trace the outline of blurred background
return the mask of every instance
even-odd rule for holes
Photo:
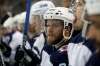
[[[25,11],[26,1],[27,0],[0,0],[0,24],[2,24],[8,17],[9,16],[13,16],[24,11]],[[70,3],[68,1],[70,0],[50,0],[57,6],[67,6],[67,3]],[[32,4],[38,1],[41,1],[39,0],[32,0]]]

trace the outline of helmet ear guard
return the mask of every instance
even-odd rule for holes
[[[69,40],[71,38],[73,31],[73,24],[72,23],[68,23],[64,22],[64,27],[63,32],[63,36],[65,40]]]

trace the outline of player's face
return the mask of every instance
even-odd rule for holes
[[[60,20],[56,20],[52,19],[54,20],[47,20],[46,26],[47,30],[47,40],[49,44],[55,44],[61,41],[63,37],[63,30],[64,26],[62,21]]]
[[[89,39],[95,39],[95,36],[96,30],[93,25],[89,25],[86,32],[86,37]]]
[[[36,33],[36,32],[41,29],[39,29],[40,25],[41,21],[40,23],[40,18],[37,16],[32,16],[32,18],[31,23],[29,27],[29,31],[32,33]]]
[[[96,15],[92,16],[89,16],[88,20],[91,21],[92,25],[91,23],[91,26],[89,30],[91,31],[92,36],[93,35],[92,39],[93,38],[98,42],[100,42],[100,15]],[[93,31],[94,31],[94,32],[93,33]]]
[[[83,23],[81,20],[81,17],[84,6],[83,0],[79,0],[78,7],[77,5],[76,12],[76,19],[77,17],[75,24],[74,23],[74,28],[75,30],[79,30],[82,29]]]
[[[0,37],[1,37],[7,33],[6,27],[5,29],[4,27],[0,25]]]

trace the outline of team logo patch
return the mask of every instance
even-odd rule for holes
[[[59,50],[60,52],[64,52],[67,51],[67,45],[62,46]]]

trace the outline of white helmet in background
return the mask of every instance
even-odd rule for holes
[[[36,3],[32,5],[30,13],[32,15],[43,15],[45,12],[46,11],[50,8],[52,8],[56,6],[50,1],[38,1],[40,2],[36,2]]]
[[[13,17],[9,17],[4,23],[3,26],[9,29],[13,30],[14,29],[15,31],[16,27],[18,29],[20,29],[20,25],[24,23],[25,22],[26,12],[23,12]]]
[[[85,0],[86,4],[86,7],[85,5],[87,12],[87,14],[90,15],[95,15],[100,14],[100,0]]]
[[[13,28],[13,25],[12,24],[14,20],[13,21],[13,17],[10,17],[4,22],[3,27],[6,28],[7,32],[7,33],[12,32]]]
[[[15,16],[14,15],[14,19],[13,17],[15,23],[22,24],[25,22],[26,12],[23,12]]]
[[[82,20],[84,23],[82,33],[82,37],[86,38],[87,39],[89,38],[87,37],[86,36],[86,35],[88,28],[91,23],[92,22],[90,22],[87,20],[86,19],[87,17],[86,16],[96,15],[100,14],[100,0],[85,0],[86,4],[84,8],[84,10],[82,16]]]
[[[15,16],[14,16],[13,20],[14,20],[12,25],[14,25],[16,27],[20,30],[21,29],[21,25],[22,27],[25,21],[26,13],[27,12],[23,12],[19,14]]]
[[[63,20],[64,24],[64,28],[66,28],[66,26],[72,25],[72,26],[71,29],[72,27],[71,34],[69,37],[67,37],[65,38],[70,39],[72,34],[73,30],[73,22],[75,21],[75,17],[74,14],[72,14],[68,8],[62,7],[54,7],[56,8],[52,8],[47,11],[44,15],[45,16],[43,16],[45,20],[50,19],[54,19]]]
[[[10,17],[4,22],[3,27],[7,27],[6,28],[8,27],[11,28],[12,26],[12,24],[13,20],[14,22],[13,17]]]
[[[36,3],[32,5],[30,12],[30,25],[33,19],[31,18],[36,15],[37,16],[39,16],[39,19],[42,21],[40,22],[44,24],[43,15],[49,8],[54,8],[56,6],[52,3],[54,2],[48,1],[40,1],[36,2]],[[45,27],[43,26],[41,26],[41,31],[44,31],[45,29]]]
[[[13,28],[15,25],[24,23],[25,22],[26,12],[23,12],[13,17],[9,17],[4,23],[3,26],[5,27],[9,27]]]

